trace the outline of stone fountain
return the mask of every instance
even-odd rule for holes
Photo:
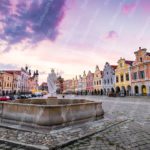
[[[96,102],[80,99],[76,99],[72,100],[68,99],[32,99],[28,100],[17,100],[10,103],[8,102],[0,102],[0,115],[3,121],[10,122],[21,123],[30,126],[37,126],[35,125],[44,126],[54,126],[61,125],[78,122],[85,120],[95,119],[98,117],[102,117],[104,113],[102,107],[102,103],[100,102]]]

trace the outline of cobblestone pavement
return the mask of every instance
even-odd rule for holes
[[[110,120],[115,118],[130,119],[133,121],[131,122],[126,123],[118,125],[117,125],[109,129],[90,137],[83,140],[79,140],[79,141],[65,148],[64,149],[64,150],[75,149],[94,149],[99,150],[103,149],[112,150],[120,149],[120,150],[124,149],[139,150],[149,150],[150,148],[150,97],[143,97],[137,98],[133,97],[117,98],[102,97],[96,96],[89,96],[83,97],[78,96],[74,98],[79,98],[92,99],[96,101],[102,101],[103,103],[103,107],[105,111],[105,117],[110,119]]]
[[[79,97],[79,96],[75,98],[82,98],[91,99],[97,101],[103,101],[103,107],[105,111],[105,118],[100,120],[89,122],[83,124],[71,126],[56,130],[48,131],[45,133],[40,133],[32,131],[32,132],[13,129],[8,128],[0,127],[0,141],[6,140],[18,142],[15,147],[17,149],[27,149],[25,150],[32,149],[58,149],[69,150],[74,149],[72,150],[82,149],[82,150],[86,149],[93,150],[93,149],[98,150],[125,150],[123,149],[132,150],[149,150],[150,148],[150,107],[150,103],[149,98],[146,98],[142,101],[141,99],[121,98],[121,100],[117,98],[112,98],[93,96],[94,97],[87,96],[89,97]],[[6,142],[0,142],[0,150],[9,149],[10,145]],[[33,147],[23,146],[19,143],[29,144],[27,145],[33,145]],[[68,143],[69,141],[70,145],[64,147],[64,144]],[[41,148],[40,146],[46,146]],[[12,145],[11,149],[14,147]]]
[[[87,136],[94,133],[105,129],[120,123],[124,122],[126,120],[121,119],[115,120],[102,119],[104,120],[98,120],[94,122],[88,122],[83,124],[67,127],[57,130],[53,130],[46,133],[31,132],[18,130],[1,127],[0,130],[0,134],[1,140],[5,140],[14,141],[22,143],[31,144],[35,145],[38,147],[37,145],[42,145],[52,148],[56,146],[58,147],[62,145],[67,142],[69,142],[73,140],[77,140],[77,139],[82,137]]]
[[[83,98],[96,101],[102,101],[103,103],[103,108],[105,112],[105,117],[123,117],[133,119],[141,124],[147,125],[150,124],[150,96],[148,97],[119,97],[113,98],[115,97],[97,96],[74,96],[76,97],[68,96],[71,98]]]
[[[117,125],[105,130],[106,131],[99,132],[99,133],[74,143],[74,144],[71,145],[63,148],[63,150],[77,150],[75,149],[82,150],[84,149],[89,150],[149,150],[150,148],[150,131],[138,124],[134,122],[128,122],[126,123]]]

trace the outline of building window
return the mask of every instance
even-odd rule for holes
[[[97,80],[97,86],[99,84]]]
[[[113,81],[111,77],[111,84],[113,84]]]
[[[139,77],[140,79],[144,79],[145,78],[145,74],[144,71],[140,71],[139,73]]]
[[[1,88],[2,84],[0,81],[0,86]]]
[[[126,81],[129,81],[129,75],[130,74],[126,73]]]
[[[106,80],[104,80],[104,84],[106,84]]]
[[[142,57],[140,57],[140,62],[142,62]]]
[[[116,76],[116,82],[119,82],[118,76]]]
[[[109,78],[107,81],[108,85],[109,83]]]
[[[122,63],[120,63],[120,67],[122,67]]]
[[[99,84],[101,85],[101,80],[99,80]]]
[[[124,81],[123,75],[120,76],[121,82],[125,82]]]
[[[9,81],[9,76],[8,79]]]
[[[134,72],[133,75],[133,79],[136,80],[137,78],[137,72]]]

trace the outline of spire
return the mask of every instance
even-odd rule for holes
[[[31,75],[31,70],[29,70],[29,75]]]
[[[36,74],[38,77],[39,73],[38,70],[36,70]]]
[[[26,64],[25,68],[26,72],[28,70],[28,66]]]

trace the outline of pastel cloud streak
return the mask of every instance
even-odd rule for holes
[[[146,13],[149,13],[150,11],[150,1],[148,0],[143,0],[142,2],[141,0],[141,5],[143,9]]]
[[[29,42],[30,43],[36,43],[43,40],[48,39],[52,41],[54,41],[59,33],[58,28],[59,25],[61,21],[64,16],[65,10],[65,4],[66,0],[32,0],[28,1],[20,0],[1,0],[0,3],[0,21],[2,33],[1,31],[0,35],[0,39],[9,43],[7,44],[15,44],[21,42],[25,40]]]
[[[130,13],[136,8],[136,4],[134,3],[130,3],[128,4],[124,4],[122,8],[122,12],[125,14],[129,14]]]

